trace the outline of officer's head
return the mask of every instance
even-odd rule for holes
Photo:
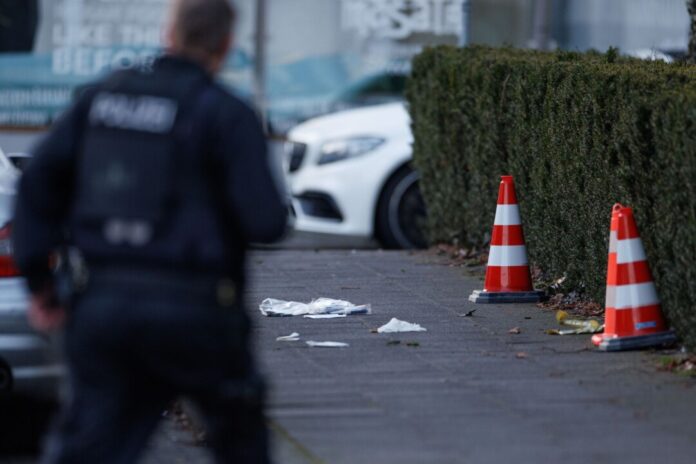
[[[232,30],[235,17],[235,11],[230,0],[174,0],[171,8],[166,38],[168,50],[173,54],[185,56],[198,62],[212,73],[219,71],[232,44]]]

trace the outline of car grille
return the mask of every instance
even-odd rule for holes
[[[332,197],[326,193],[309,191],[295,197],[299,200],[302,211],[305,215],[319,218],[332,220],[340,222],[343,221],[343,216],[338,206]]]
[[[288,171],[293,172],[297,171],[301,166],[304,160],[305,155],[307,147],[307,145],[303,143],[288,141],[286,141],[284,148],[285,155],[288,163]]]

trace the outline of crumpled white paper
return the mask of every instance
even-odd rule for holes
[[[267,298],[260,304],[259,309],[264,316],[296,316],[308,314],[341,314],[345,315],[360,314],[371,314],[371,308],[370,304],[362,305],[355,305],[348,301],[325,298],[319,298],[314,300],[308,304],[299,302],[279,300],[270,298]]]
[[[408,322],[400,320],[396,318],[392,318],[388,323],[382,326],[377,329],[378,333],[386,333],[407,332],[411,332],[426,331],[428,330],[418,324]]]
[[[339,348],[347,347],[350,345],[349,344],[341,342],[325,341],[321,342],[313,341],[306,341],[306,344],[311,347]]]
[[[299,341],[300,337],[299,333],[295,332],[291,334],[286,336],[280,336],[276,338],[276,341]]]
[[[308,314],[303,316],[304,318],[317,319],[328,319],[339,318],[343,318],[347,317],[346,314]]]

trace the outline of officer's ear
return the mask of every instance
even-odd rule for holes
[[[234,42],[233,34],[231,31],[227,36],[226,38],[221,45],[220,54],[221,56],[226,57],[227,55],[230,51]]]
[[[177,51],[179,47],[178,46],[178,35],[176,29],[175,23],[173,20],[169,20],[162,32],[162,38],[165,49],[171,51]]]

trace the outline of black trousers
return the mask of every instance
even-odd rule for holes
[[[77,297],[70,314],[65,333],[66,353],[69,371],[69,395],[53,434],[48,439],[43,463],[136,463],[168,405],[182,394],[197,403],[207,422],[207,436],[217,463],[269,463],[266,426],[263,415],[263,389],[254,368],[248,346],[249,326],[247,316],[238,305],[223,307],[217,301],[218,280],[176,273],[105,271],[92,271],[87,289]]]

